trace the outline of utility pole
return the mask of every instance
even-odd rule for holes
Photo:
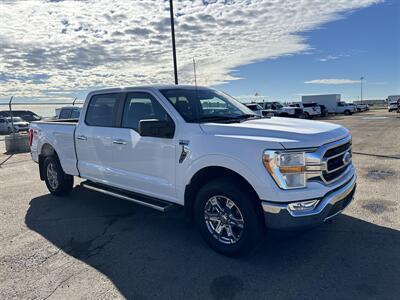
[[[177,61],[176,54],[175,34],[174,21],[173,1],[174,0],[170,0],[170,13],[171,27],[172,45],[173,55],[174,73],[175,83],[177,86],[178,82]]]
[[[363,104],[363,81],[364,77],[362,75],[360,78],[360,83],[361,89],[360,93],[361,91],[361,96],[360,101],[361,99],[361,104]]]

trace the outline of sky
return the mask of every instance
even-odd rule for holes
[[[383,99],[392,94],[400,94],[400,0],[284,0],[174,0],[176,35],[180,84],[194,84],[192,57],[196,59],[198,84],[215,87],[245,100],[257,93],[267,100],[298,101],[304,94],[341,93],[344,100],[357,100],[360,95],[360,77],[363,76],[364,99]],[[162,0],[92,0],[80,1],[58,0],[24,1],[0,0],[0,101],[8,100],[11,95],[20,100],[53,101],[68,101],[76,97],[83,99],[88,91],[98,88],[141,85],[146,84],[173,83],[173,73],[170,31],[169,2]]]

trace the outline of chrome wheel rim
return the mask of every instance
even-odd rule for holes
[[[56,190],[58,186],[59,182],[58,183],[58,178],[56,169],[53,163],[49,163],[47,167],[47,176],[48,182],[50,186],[53,190]]]
[[[232,200],[225,196],[212,196],[206,203],[204,209],[204,217],[207,228],[214,238],[220,242],[226,244],[234,244],[238,242],[243,234],[244,224],[243,216],[239,208]]]

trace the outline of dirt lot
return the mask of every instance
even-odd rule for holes
[[[78,187],[67,198],[56,198],[50,195],[38,175],[37,165],[31,162],[29,154],[16,154],[0,166],[0,299],[76,299],[80,298],[181,299],[399,299],[400,289],[400,114],[374,111],[348,116],[338,116],[326,120],[347,126],[353,135],[354,162],[358,172],[358,189],[354,201],[346,211],[332,222],[306,232],[286,234],[270,231],[257,250],[248,257],[237,259],[226,258],[210,250],[180,212],[164,214]],[[4,152],[4,142],[0,136],[0,153]],[[0,163],[9,156],[0,154]]]

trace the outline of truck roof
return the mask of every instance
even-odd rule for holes
[[[146,85],[138,86],[124,87],[110,88],[104,89],[94,90],[89,93],[89,95],[107,92],[109,93],[116,92],[126,92],[144,89],[150,90],[171,89],[184,89],[193,90],[197,88],[198,89],[209,89],[208,87],[191,85],[184,85],[164,84],[166,85],[161,84],[159,85]]]

